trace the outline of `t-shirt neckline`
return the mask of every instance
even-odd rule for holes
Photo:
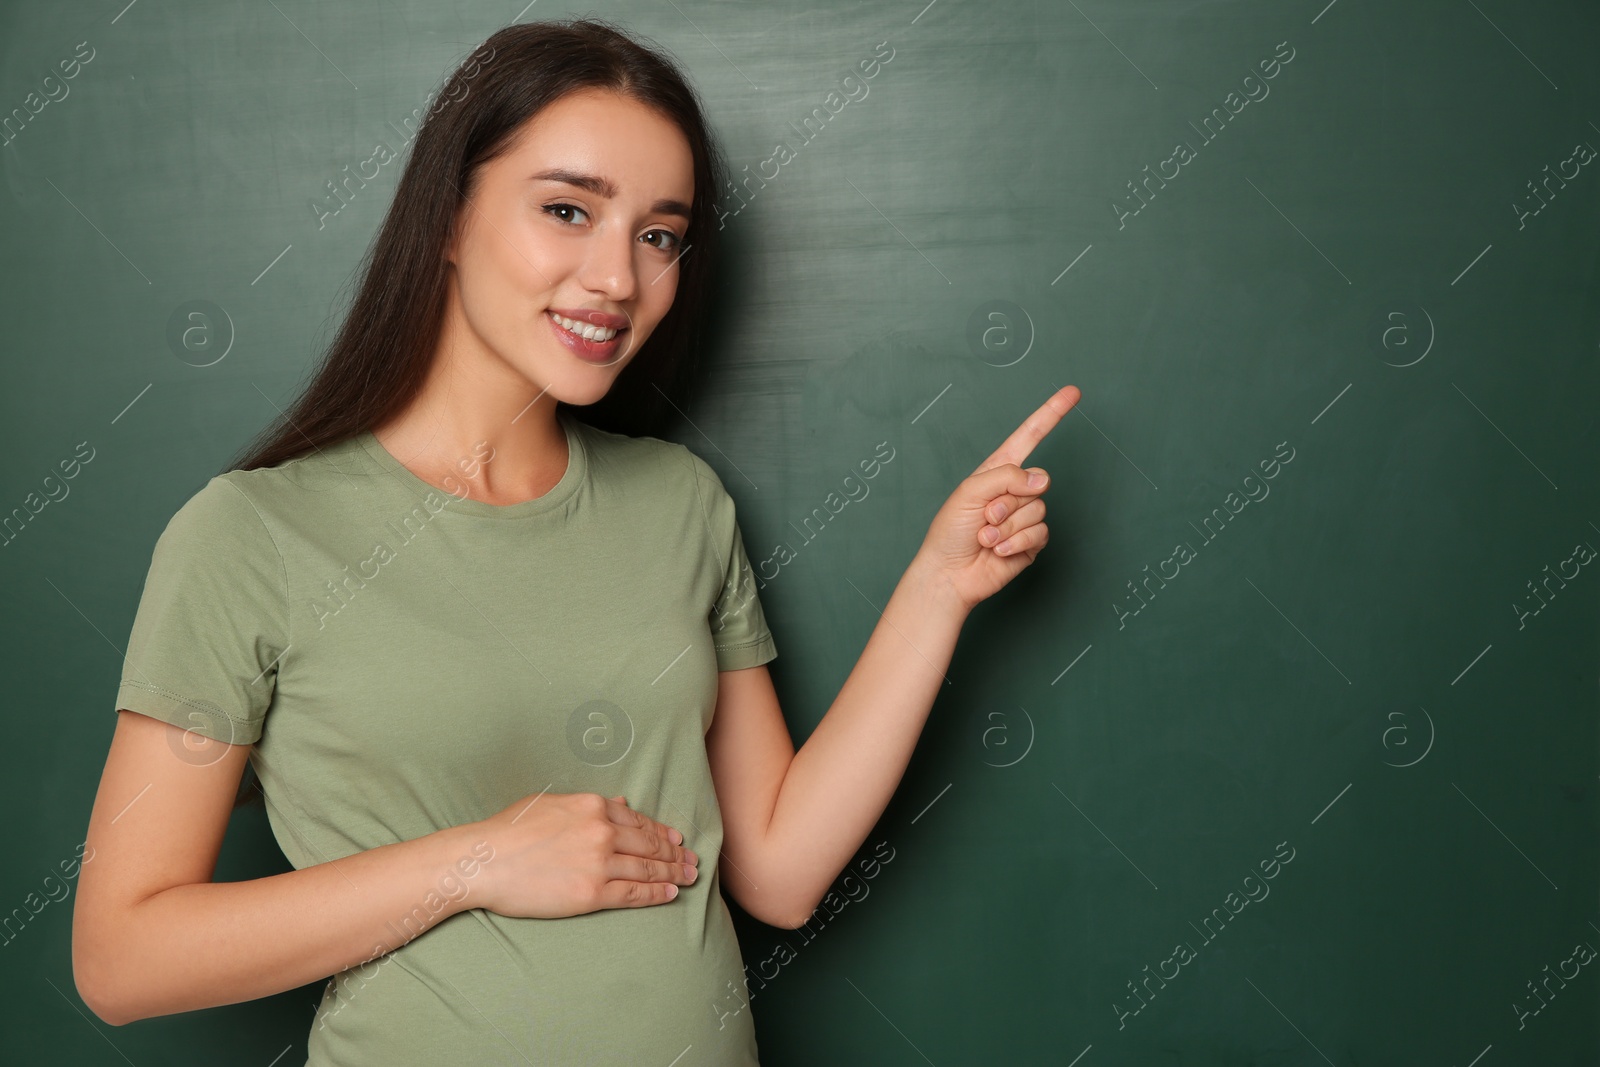
[[[561,478],[549,491],[538,497],[508,505],[497,505],[471,498],[463,498],[426,481],[410,470],[386,449],[370,429],[357,436],[361,446],[382,472],[390,475],[409,488],[420,493],[433,493],[446,500],[445,510],[484,518],[501,519],[520,519],[544,513],[559,507],[574,495],[586,477],[588,460],[583,438],[571,416],[558,407],[556,417],[565,434],[568,447],[568,465]]]

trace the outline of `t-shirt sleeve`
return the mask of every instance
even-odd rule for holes
[[[249,744],[259,740],[283,655],[288,649],[287,584],[282,558],[259,512],[242,490],[220,475],[189,499],[170,520],[157,541],[134,620],[117,695],[117,708],[138,712],[226,743]]]
[[[714,470],[694,453],[688,452],[696,471],[697,485],[713,550],[722,568],[723,582],[719,595],[708,617],[719,671],[743,669],[764,664],[776,658],[777,650],[757,593],[757,577],[748,559],[737,520],[735,503]]]

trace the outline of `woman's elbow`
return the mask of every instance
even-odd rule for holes
[[[106,939],[85,929],[85,925],[74,915],[71,954],[74,984],[80,998],[88,1009],[103,1022],[112,1026],[123,1026],[140,1018],[128,1012],[115,993],[118,985],[114,971],[115,950],[106,943]]]
[[[751,917],[770,926],[782,929],[797,929],[811,918],[815,903],[807,909],[799,899],[786,899],[770,892],[745,891],[730,893],[745,913]]]
[[[73,976],[78,995],[89,1011],[101,1021],[111,1026],[122,1026],[135,1020],[121,1012],[114,999],[107,995],[108,984],[95,968],[80,961],[75,952],[73,963]]]
[[[783,907],[769,907],[766,915],[754,915],[764,922],[775,927],[788,930],[796,930],[803,926],[813,918],[816,910],[820,905],[820,900],[809,900],[789,901]]]

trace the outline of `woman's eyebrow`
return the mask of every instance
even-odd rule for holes
[[[617,194],[618,190],[615,184],[605,177],[586,174],[562,168],[553,168],[531,175],[529,180],[562,182],[580,188],[606,199],[613,199]],[[690,206],[674,199],[665,198],[655,201],[651,208],[651,213],[676,215],[688,220],[691,216]]]

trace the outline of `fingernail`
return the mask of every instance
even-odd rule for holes
[[[1033,471],[1029,476],[1027,484],[1029,488],[1038,488],[1043,486],[1047,480],[1047,476]]]
[[[688,864],[684,864],[685,878],[692,882],[697,878],[697,868]]]
[[[669,900],[675,898],[678,894],[678,887],[674,884],[669,884],[667,888],[667,897]]]
[[[980,534],[980,539],[983,544],[987,545],[991,545],[998,539],[999,531],[992,527],[986,527]]]

